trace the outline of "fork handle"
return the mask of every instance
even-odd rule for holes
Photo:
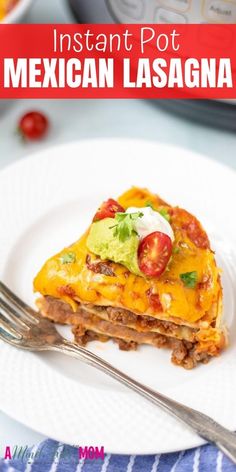
[[[216,444],[220,450],[232,460],[236,465],[236,434],[225,428],[208,416],[198,411],[183,405],[161,394],[142,384],[121,371],[117,369],[107,362],[93,353],[84,348],[64,339],[63,342],[51,347],[52,349],[69,355],[75,357],[100,370],[129,388],[138,393],[173,416],[179,419],[193,429],[201,437],[209,442]]]

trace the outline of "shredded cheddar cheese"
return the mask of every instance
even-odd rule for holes
[[[149,314],[160,319],[173,320],[178,324],[182,323],[191,326],[197,326],[203,319],[208,327],[213,318],[217,318],[221,297],[220,272],[218,268],[206,234],[197,219],[184,210],[171,207],[158,197],[145,190],[133,187],[119,198],[119,202],[125,209],[129,207],[142,207],[151,202],[154,209],[167,207],[170,215],[170,223],[175,235],[175,246],[178,250],[174,251],[167,268],[160,278],[145,278],[132,274],[122,265],[110,262],[110,266],[115,275],[113,276],[96,273],[90,270],[86,262],[88,255],[92,262],[98,259],[95,255],[89,252],[86,245],[87,233],[70,247],[65,249],[48,260],[34,280],[34,290],[44,295],[48,295],[70,301],[72,308],[77,309],[73,304],[75,300],[98,305],[123,307],[138,314]],[[179,275],[191,272],[197,272],[197,283],[195,288],[187,288]],[[158,296],[162,307],[157,313],[157,308],[151,302],[150,294]],[[62,260],[68,252],[75,254],[70,263],[63,264]],[[207,342],[201,337],[201,343]]]

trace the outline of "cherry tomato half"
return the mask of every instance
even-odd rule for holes
[[[114,218],[116,213],[119,212],[125,212],[124,208],[116,201],[112,199],[108,199],[108,200],[104,202],[98,210],[93,219],[93,221],[101,220],[105,218]]]
[[[19,131],[24,138],[28,140],[37,140],[43,138],[46,133],[48,130],[49,125],[47,117],[40,112],[34,111],[27,113],[23,116],[22,117],[19,123]]]
[[[160,276],[164,271],[167,265],[172,253],[172,242],[169,236],[161,232],[156,231],[150,234],[144,238],[141,242],[139,246],[138,253],[138,262],[140,270],[147,276],[156,277]]]

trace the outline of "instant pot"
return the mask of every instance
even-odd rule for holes
[[[214,23],[223,24],[236,23],[236,0],[68,0],[70,6],[77,20],[82,23],[110,23],[114,22],[123,23],[146,23],[169,24],[173,23],[177,24],[186,23]],[[217,126],[221,128],[236,130],[236,100],[229,101],[197,100],[158,100],[158,105],[166,108],[189,119],[196,119],[200,121],[204,124]]]

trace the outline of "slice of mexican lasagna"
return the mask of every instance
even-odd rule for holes
[[[166,347],[172,349],[172,362],[188,369],[193,368],[199,362],[206,363],[210,357],[218,355],[226,343],[225,329],[222,324],[222,291],[219,271],[206,233],[197,219],[185,210],[178,207],[172,207],[157,196],[145,189],[131,188],[117,200],[110,199],[103,203],[95,215],[87,232],[76,242],[48,260],[34,280],[34,290],[43,296],[36,301],[42,315],[56,322],[72,324],[76,342],[83,345],[94,339],[102,341],[112,339],[124,350],[136,349],[139,344],[149,344],[159,348]]]

